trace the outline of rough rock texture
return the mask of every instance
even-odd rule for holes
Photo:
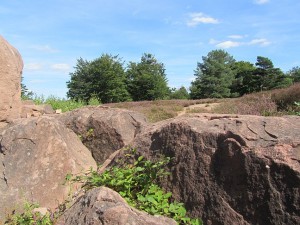
[[[42,116],[43,117],[15,120],[14,123],[5,128],[0,135],[0,193],[1,197],[0,212],[0,224],[4,217],[4,212],[9,212],[16,207],[21,206],[20,201],[25,200],[32,202],[38,202],[41,207],[47,207],[53,209],[67,197],[70,190],[69,185],[63,185],[67,173],[79,173],[87,170],[91,167],[96,168],[96,164],[91,155],[90,151],[83,145],[75,134],[54,118]]]
[[[168,190],[172,192],[174,197],[185,204],[190,216],[202,218],[205,224],[219,225],[224,224],[257,224],[261,225],[276,224],[299,224],[300,218],[300,117],[284,117],[278,118],[253,116],[195,115],[190,117],[182,117],[155,124],[147,128],[137,136],[133,145],[138,149],[139,153],[149,158],[154,158],[161,154],[173,157],[170,167],[171,176],[161,184]]]
[[[21,77],[23,66],[23,62],[21,57],[18,51],[12,46],[0,35],[0,121],[9,121],[20,117],[21,103]]]
[[[51,105],[46,104],[40,105],[36,105],[30,101],[23,101],[22,104],[21,114],[21,118],[25,118],[36,117],[46,114],[54,114],[55,112],[52,107]]]
[[[149,215],[144,212],[139,211],[130,207],[120,195],[116,192],[110,189],[104,187],[100,187],[91,190],[83,196],[78,199],[62,216],[57,223],[57,225],[91,224],[96,225],[176,225],[177,223],[173,220],[165,217],[159,216],[153,216]]]
[[[56,116],[56,118],[63,122],[68,127],[81,137],[83,144],[91,151],[93,156],[97,163],[102,163],[115,151],[131,143],[134,138],[140,131],[143,126],[146,122],[146,118],[142,114],[122,109],[116,109],[104,107],[93,107],[86,107]]]

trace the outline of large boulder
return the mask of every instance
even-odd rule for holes
[[[142,212],[130,207],[122,197],[116,192],[108,188],[104,187],[100,187],[91,190],[81,197],[64,213],[56,224],[59,225],[90,224],[97,225],[166,225],[176,225],[177,223],[172,219],[160,216],[152,216],[144,212]]]
[[[146,120],[145,116],[139,113],[122,109],[117,109],[99,106],[97,107],[90,106],[82,108],[56,116],[57,119],[63,122],[66,126],[74,131],[81,139],[83,144],[91,151],[93,156],[97,163],[101,164],[115,151],[131,143],[136,135],[141,131],[142,127],[146,124]]]
[[[16,120],[5,128],[0,135],[0,193],[1,197],[0,212],[0,225],[3,220],[6,213],[10,213],[13,210],[23,206],[22,201],[37,202],[42,207],[46,207],[53,210],[68,197],[69,194],[75,194],[69,191],[76,192],[76,185],[71,187],[68,185],[64,185],[66,175],[69,173],[76,174],[88,170],[92,167],[96,170],[96,164],[91,155],[90,151],[82,144],[77,135],[55,119],[50,117],[41,116],[37,118],[21,119]]]
[[[21,77],[23,66],[23,62],[21,56],[17,50],[12,46],[0,35],[0,96],[0,121],[9,121],[20,117],[21,103]]]
[[[272,117],[221,115],[196,115],[189,117],[182,117],[158,123],[148,127],[136,137],[133,146],[137,148],[138,153],[150,158],[158,158],[161,154],[172,158],[169,168],[171,175],[161,182],[162,186],[173,194],[176,200],[184,203],[191,217],[202,218],[205,224],[219,225],[224,224],[257,224],[261,225],[276,224],[299,224],[300,218],[300,117]]]

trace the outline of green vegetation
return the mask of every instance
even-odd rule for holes
[[[203,63],[198,63],[195,73],[196,79],[192,83],[190,90],[192,99],[207,98],[218,98],[231,97],[231,92],[230,88],[235,77],[234,70],[233,72],[232,67],[235,61],[232,56],[223,50],[215,50],[208,53],[207,57],[202,57]]]
[[[38,105],[44,104],[48,104],[51,105],[54,110],[61,109],[63,113],[64,112],[71,111],[75,109],[80,108],[87,105],[98,105],[101,103],[95,98],[91,98],[87,103],[80,101],[68,100],[61,98],[60,98],[53,96],[49,96],[49,97],[45,99],[44,96],[38,96],[34,95],[36,96],[30,98],[31,101],[32,99],[34,103]]]
[[[80,58],[75,67],[75,72],[71,73],[71,81],[67,82],[67,86],[69,89],[67,96],[71,99],[77,101],[82,101],[86,103],[92,98],[97,98],[99,102],[105,103],[131,101],[164,99],[168,96],[169,90],[167,83],[164,66],[163,64],[158,62],[152,54],[143,54],[140,63],[130,62],[126,71],[125,70],[122,60],[117,56],[112,56],[104,53],[101,57],[89,62]]]
[[[126,81],[128,90],[133,100],[133,101],[154,100],[162,99],[166,99],[169,93],[169,89],[167,85],[167,82],[164,65],[158,62],[156,58],[151,54],[145,54],[141,57],[141,61],[137,63],[133,62],[130,62],[126,71],[127,79]]]
[[[16,213],[13,214],[8,217],[5,223],[5,224],[10,225],[52,225],[53,223],[52,219],[50,218],[50,214],[42,215],[38,212],[35,212],[33,211],[34,209],[39,207],[39,205],[38,204],[30,203],[26,202],[24,205],[24,212],[20,214]]]
[[[77,62],[77,64],[75,68],[75,72],[71,73],[71,80],[66,84],[69,89],[67,96],[73,100],[78,101],[82,101],[88,103],[90,99],[94,97],[98,99],[99,102],[105,103],[127,101],[131,99],[129,94],[126,88],[125,81],[125,72],[123,67],[123,63],[118,56],[114,56],[107,54],[103,54],[101,57],[89,62],[80,58]]]
[[[295,104],[297,107],[298,108],[296,112],[294,113],[299,116],[300,116],[300,102],[295,102]]]
[[[189,94],[185,87],[181,86],[179,89],[173,88],[170,90],[169,98],[172,99],[189,99]]]
[[[169,192],[167,193],[160,188],[156,183],[158,179],[168,175],[164,168],[169,162],[170,158],[166,158],[156,162],[152,162],[148,160],[145,160],[143,156],[135,157],[135,150],[127,150],[129,151],[124,151],[125,159],[118,162],[119,166],[115,166],[108,169],[103,174],[98,174],[98,171],[91,170],[88,174],[75,176],[67,175],[66,179],[76,182],[83,182],[83,188],[88,190],[95,187],[104,186],[108,187],[118,192],[128,203],[130,205],[136,208],[147,212],[152,215],[163,215],[172,218],[178,222],[178,224],[183,224],[198,225],[203,223],[198,219],[192,219],[187,217],[185,208],[182,203],[174,202],[171,201],[172,194]]]
[[[202,57],[203,61],[202,63],[198,63],[195,73],[196,79],[192,83],[190,90],[191,99],[206,98],[217,98],[236,97],[255,92],[275,89],[287,87],[291,85],[299,80],[299,68],[294,68],[285,75],[279,68],[274,67],[273,63],[269,58],[258,56],[255,66],[249,62],[240,61],[236,62],[228,53],[223,50],[215,50],[208,53],[207,57]]]

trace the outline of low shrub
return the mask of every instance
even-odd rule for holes
[[[53,96],[49,96],[49,97],[45,99],[43,95],[39,96],[35,96],[32,100],[38,105],[41,104],[47,104],[51,105],[54,110],[61,109],[63,113],[64,112],[71,111],[75,109],[80,108],[87,105],[99,105],[100,103],[96,98],[92,98],[87,104],[81,101],[75,102],[77,101],[70,100],[66,100],[66,99]]]
[[[39,207],[39,205],[38,204],[26,202],[24,205],[24,212],[19,214],[19,213],[14,212],[12,215],[9,215],[5,223],[7,225],[50,225],[54,224],[53,220],[51,219],[50,214],[42,215],[38,212],[34,212],[34,209]]]
[[[297,106],[296,107],[295,102],[299,102],[300,100],[300,83],[295,83],[295,84],[287,88],[275,90],[272,93],[271,97],[273,101],[277,104],[279,110],[284,111],[290,111],[294,110]]]
[[[271,95],[267,93],[258,93],[245,95],[242,97],[236,99],[232,99],[220,104],[220,105],[216,107],[213,111],[217,113],[233,114],[250,115],[261,115],[266,116],[275,115],[277,112],[277,106],[275,102],[271,99]]]
[[[111,167],[101,174],[93,170],[86,174],[76,176],[68,175],[67,179],[76,182],[82,182],[85,189],[90,189],[95,187],[104,186],[108,187],[118,192],[128,203],[130,205],[140,210],[142,210],[152,215],[161,215],[173,218],[175,220],[180,224],[198,225],[202,224],[201,220],[187,217],[185,208],[183,204],[175,201],[171,201],[172,194],[169,192],[167,193],[154,182],[158,179],[169,174],[165,172],[164,168],[170,160],[170,158],[163,159],[156,162],[152,162],[148,160],[145,160],[143,156],[135,157],[135,150],[131,150],[129,153],[125,154],[125,161],[119,162],[118,166]]]

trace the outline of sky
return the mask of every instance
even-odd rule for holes
[[[119,55],[124,61],[126,66],[130,61],[139,62],[143,53],[152,53],[165,67],[169,86],[177,88],[182,86],[189,87],[191,82],[194,78],[194,72],[198,62],[212,50],[223,49],[239,61],[248,61],[255,64],[257,56],[269,57],[275,65],[285,72],[300,65],[300,0],[161,0],[42,0],[0,0],[0,34],[21,53],[24,63],[23,77],[26,87],[38,95],[65,97],[68,90],[66,84],[69,80],[78,59],[94,60],[104,54]]]

